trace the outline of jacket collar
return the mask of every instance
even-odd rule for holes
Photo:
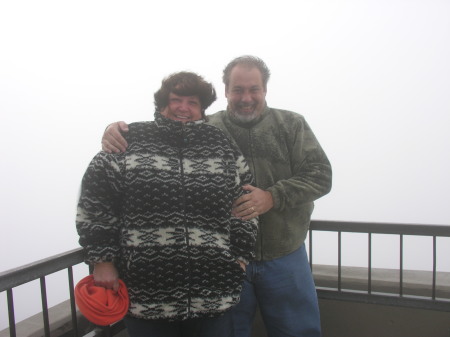
[[[161,114],[160,112],[156,111],[154,114],[154,119],[158,127],[169,128],[173,128],[175,129],[180,128],[184,125],[186,127],[194,127],[197,125],[205,123],[205,119],[202,119],[190,122],[184,123],[180,121],[176,121],[166,117]]]
[[[195,135],[193,135],[198,128],[206,122],[205,119],[184,123],[180,121],[176,121],[171,119],[164,116],[159,112],[154,112],[154,120],[156,125],[158,129],[164,137],[170,140],[177,142],[181,140],[185,142],[191,139]]]

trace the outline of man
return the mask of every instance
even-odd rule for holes
[[[130,307],[125,321],[130,337],[233,336],[230,308],[239,301],[246,264],[253,259],[257,228],[256,219],[248,220],[239,219],[231,214],[232,202],[243,194],[242,185],[253,182],[251,173],[241,153],[219,129],[206,123],[204,112],[217,97],[213,86],[195,73],[179,72],[163,80],[161,88],[155,93],[155,121],[131,124],[127,134],[128,150],[122,154],[99,153],[92,160],[83,178],[76,220],[80,241],[86,252],[86,262],[94,266],[95,285],[117,290],[119,277],[124,281],[129,291]]]
[[[256,185],[245,185],[244,189],[247,193],[236,200],[233,205],[233,214],[245,220],[259,216],[259,229],[256,246],[256,260],[246,267],[247,276],[240,302],[233,310],[233,320],[236,336],[247,337],[251,336],[251,327],[257,304],[259,306],[269,337],[300,336],[320,336],[320,319],[317,296],[304,244],[313,210],[313,201],[328,193],[331,189],[332,173],[329,161],[305,119],[297,113],[268,107],[265,100],[270,72],[263,60],[253,56],[242,56],[231,61],[224,69],[223,78],[228,108],[209,117],[209,122],[222,130],[235,142],[244,155],[255,178]],[[120,136],[119,128],[126,133],[126,123],[118,122],[109,127],[102,141],[104,151],[124,151],[127,145]]]

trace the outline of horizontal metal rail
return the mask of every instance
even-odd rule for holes
[[[450,225],[435,225],[411,224],[389,223],[356,222],[329,221],[321,220],[315,220],[311,222],[310,230],[325,231],[363,233],[388,234],[397,234],[423,236],[429,236],[450,237]]]
[[[317,287],[318,296],[323,299],[329,299],[368,303],[410,307],[443,311],[450,311],[450,298],[436,298],[436,286],[437,272],[436,268],[437,254],[437,237],[450,237],[450,226],[442,225],[430,225],[387,223],[353,222],[325,221],[312,221],[309,231],[309,253],[311,270],[313,267],[313,233],[316,231],[336,232],[338,236],[337,253],[338,260],[337,273],[337,281],[336,288],[331,288]],[[408,295],[404,293],[404,239],[405,235],[432,237],[432,255],[433,257],[432,268],[431,296],[418,296]],[[373,292],[372,271],[372,242],[373,234],[391,234],[399,236],[399,290],[397,294],[387,293]],[[352,289],[343,289],[342,284],[342,233],[362,233],[367,234],[368,244],[367,279],[367,291],[356,291]]]
[[[73,250],[44,259],[13,269],[0,273],[0,292],[7,290],[40,278],[53,273],[73,266],[83,262],[83,251],[81,247]]]

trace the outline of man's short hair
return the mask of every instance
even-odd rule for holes
[[[223,75],[222,79],[227,89],[230,79],[230,75],[233,68],[238,65],[245,65],[249,67],[256,67],[260,72],[262,76],[263,85],[265,90],[267,90],[267,84],[269,80],[270,76],[270,71],[269,69],[263,60],[255,56],[249,55],[244,55],[234,59],[227,65],[223,71]]]

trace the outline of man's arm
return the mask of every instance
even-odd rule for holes
[[[128,132],[128,125],[123,121],[119,121],[109,125],[104,132],[102,139],[102,150],[108,153],[116,153],[125,152],[126,148],[128,147],[128,143],[122,135],[121,132]]]
[[[264,190],[250,185],[244,186],[248,193],[236,200],[233,206],[233,215],[246,220],[265,213],[272,209],[282,210],[296,206],[304,203],[313,201],[328,193],[331,189],[332,175],[331,166],[327,157],[309,126],[303,118],[296,121],[292,120],[289,124],[296,129],[288,133],[292,138],[289,144],[292,144],[290,161],[292,170],[292,177],[276,181],[273,185]]]
[[[312,202],[325,195],[331,190],[332,182],[332,169],[329,161],[326,155],[308,124],[304,119],[299,119],[294,132],[289,133],[293,138],[290,162],[292,173],[292,177],[276,181],[275,184],[266,189],[271,193],[273,200],[273,208],[282,211],[288,208],[294,208],[302,204]]]

